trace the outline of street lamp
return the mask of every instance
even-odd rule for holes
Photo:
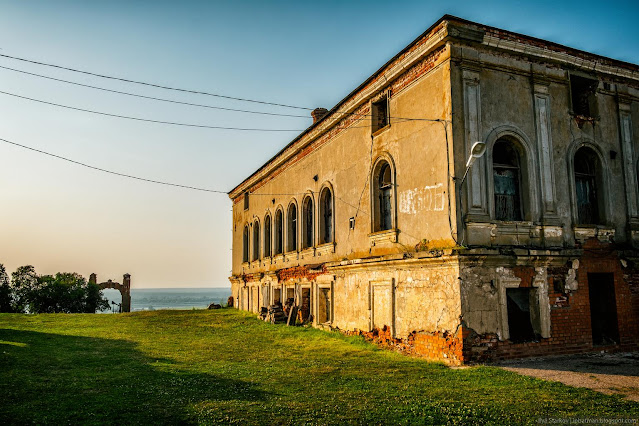
[[[483,156],[486,150],[486,146],[485,142],[479,141],[473,143],[471,150],[470,155],[466,163],[466,169],[464,174],[460,182],[459,187],[459,200],[460,210],[462,214],[462,223],[461,225],[463,230],[464,224],[464,219],[462,197],[462,187],[471,167],[477,159]],[[465,234],[463,232],[460,245],[463,246]]]

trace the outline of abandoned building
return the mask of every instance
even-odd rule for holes
[[[316,326],[368,334],[431,359],[454,363],[599,350],[639,350],[639,66],[446,15],[332,108],[313,110],[313,124],[229,193],[233,206],[232,292],[237,308],[257,313],[260,308],[292,299],[301,319]]]

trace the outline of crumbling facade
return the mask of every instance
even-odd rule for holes
[[[639,348],[639,182],[639,67],[574,49],[446,15],[331,110],[315,109],[311,126],[228,194],[233,201],[233,250],[232,291],[237,308],[258,313],[260,308],[292,299],[300,311],[300,320],[349,332],[365,333],[429,358],[457,363],[536,355]],[[467,163],[474,142],[484,142],[486,150],[468,170]]]

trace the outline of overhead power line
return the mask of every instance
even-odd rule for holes
[[[304,107],[284,104],[230,96],[203,91],[178,88],[124,78],[106,75],[67,67],[43,62],[30,60],[23,58],[8,55],[4,54],[0,54],[1,57],[20,61],[64,70],[89,75],[96,77],[120,81],[129,83],[136,84],[168,90],[201,95],[211,96],[220,98],[252,103],[305,110],[313,110],[313,108]]]
[[[215,106],[186,102],[163,98],[149,96],[95,86],[66,80],[44,75],[4,66],[0,66],[0,68],[16,72],[64,83],[103,91],[135,97],[152,100],[165,102],[184,105],[198,107],[228,111],[264,115],[302,118],[309,119],[310,115],[276,113],[257,111],[239,109]]]
[[[141,118],[97,111],[60,104],[37,99],[2,91],[0,91],[0,94],[2,94],[18,98],[67,109],[85,112],[100,115],[125,119],[137,121],[148,122],[159,124],[163,124],[188,127],[229,130],[246,131],[280,132],[300,132],[303,130],[297,129],[275,129],[253,128],[229,127],[221,126],[203,125],[191,123],[186,123],[158,120]]]
[[[91,169],[114,175],[137,180],[157,184],[199,191],[224,194],[228,194],[226,191],[216,190],[185,185],[149,179],[123,173],[113,171],[94,166],[62,156],[41,150],[14,142],[6,139],[0,138],[0,141],[28,150],[29,150],[65,161]]]
[[[227,99],[273,106],[292,108],[310,111],[314,110],[315,108],[297,106],[237,97],[215,94],[209,92],[177,88],[123,78],[85,71],[63,66],[36,61],[26,59],[0,53],[0,57],[41,65],[89,75],[102,78],[120,81],[168,90],[211,96]],[[186,102],[154,97],[99,87],[95,86],[52,77],[4,66],[0,66],[0,68],[69,84],[115,93],[142,98],[191,106],[247,113],[277,116],[308,118],[308,116],[289,114],[263,112],[213,106]],[[390,115],[389,119],[397,119],[405,121],[419,121],[440,122],[447,121],[443,119],[395,117]],[[373,114],[364,114],[353,112],[346,112],[334,111],[332,114],[347,116],[353,115],[359,117],[371,117]]]

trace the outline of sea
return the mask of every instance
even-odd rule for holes
[[[231,288],[160,288],[156,289],[131,289],[131,311],[151,311],[163,309],[206,309],[211,303],[226,304],[231,292]],[[121,296],[119,291],[112,289],[105,289],[103,292],[104,297],[108,299],[112,310],[103,313],[117,312],[118,308],[117,304],[121,303]]]

